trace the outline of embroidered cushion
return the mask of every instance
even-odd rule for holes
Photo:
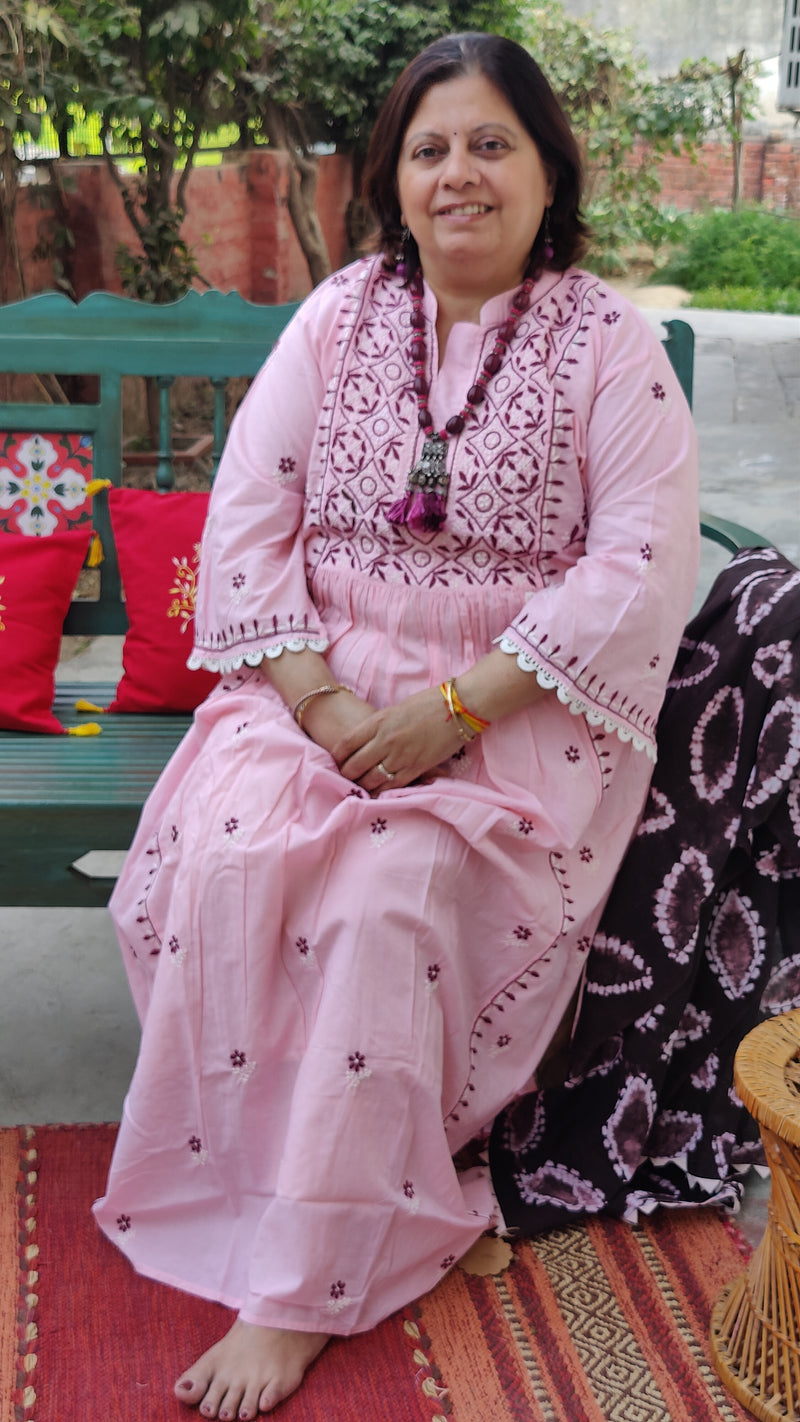
[[[62,626],[89,546],[89,529],[83,532],[53,533],[49,537],[31,538],[0,534],[0,729],[61,733],[64,729],[52,712],[55,672],[61,644]]]
[[[190,671],[185,664],[192,649],[196,583],[201,538],[209,497],[207,493],[173,492],[114,488],[109,491],[109,507],[129,623],[123,649],[123,673],[109,712],[185,712],[194,710],[216,685],[219,676],[203,671]]]
[[[91,487],[93,476],[93,448],[91,436],[77,433],[40,433],[28,431],[0,432],[0,530],[38,536],[48,536],[57,531],[64,532],[92,521]]]

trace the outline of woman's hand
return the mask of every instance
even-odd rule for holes
[[[342,690],[330,695],[320,695],[310,702],[303,715],[303,729],[312,740],[330,753],[337,762],[336,749],[343,739],[358,734],[358,728],[375,714],[373,707],[348,690]]]
[[[447,720],[447,709],[438,688],[429,688],[361,719],[330,748],[342,774],[372,793],[407,786],[450,757],[462,746],[462,740],[455,726]]]

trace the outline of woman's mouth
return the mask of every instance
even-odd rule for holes
[[[438,210],[437,215],[442,216],[450,216],[461,217],[481,215],[492,210],[488,205],[477,203],[465,203],[467,204],[451,205]]]

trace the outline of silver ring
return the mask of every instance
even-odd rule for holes
[[[379,761],[375,767],[386,779],[390,781],[394,779],[396,775],[396,773],[389,772],[381,760]]]

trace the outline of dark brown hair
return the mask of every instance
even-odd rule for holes
[[[533,140],[543,162],[555,179],[554,197],[549,212],[549,234],[554,256],[545,263],[543,225],[533,242],[529,272],[535,275],[546,265],[561,271],[580,258],[586,247],[589,230],[580,213],[582,166],[578,146],[559,102],[539,66],[523,47],[496,34],[465,33],[445,37],[431,44],[409,63],[394,85],[380,111],[370,141],[364,168],[362,192],[377,221],[376,247],[383,252],[388,266],[393,267],[403,242],[396,177],[399,158],[405,134],[422,99],[433,86],[470,74],[482,74],[506,99]],[[409,278],[419,265],[419,255],[413,238],[408,238],[405,245],[406,270]]]

